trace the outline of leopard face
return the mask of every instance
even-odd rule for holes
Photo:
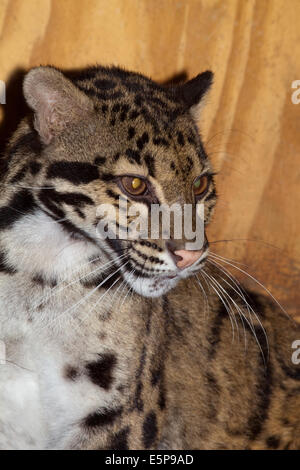
[[[183,235],[180,239],[174,237],[175,219],[171,221],[169,238],[163,237],[163,229],[156,238],[138,236],[125,239],[121,231],[129,228],[135,218],[129,213],[133,207],[138,208],[143,219],[150,225],[151,208],[153,204],[178,205],[190,204],[195,210],[198,204],[204,204],[204,224],[208,223],[216,201],[216,195],[211,166],[201,141],[194,119],[199,103],[211,84],[212,74],[207,71],[184,85],[168,88],[161,86],[141,75],[114,68],[95,67],[73,75],[68,78],[58,70],[48,67],[40,67],[29,72],[24,82],[24,91],[27,102],[34,112],[34,126],[28,125],[26,137],[21,137],[28,151],[27,176],[35,202],[42,211],[59,223],[61,227],[71,235],[96,246],[112,260],[114,268],[119,267],[120,273],[133,290],[144,296],[155,297],[165,293],[177,284],[180,279],[195,274],[203,265],[208,252],[208,243],[206,238],[200,251],[194,252],[185,249],[187,241]],[[99,237],[99,225],[102,230],[109,227],[110,237],[106,239]],[[104,215],[99,215],[99,206],[107,209]],[[20,163],[17,159],[14,165],[19,169]],[[128,209],[124,218],[124,203]]]

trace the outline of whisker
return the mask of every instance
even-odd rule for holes
[[[285,310],[282,306],[267,288],[258,280],[253,276],[237,266],[227,261],[223,260],[221,261],[220,259],[220,261],[225,263],[233,267],[247,276],[251,279],[257,284],[265,290],[279,307],[284,314],[292,321],[296,324],[295,320],[292,319]]]
[[[233,281],[238,290],[238,291],[231,285],[222,277],[221,278],[224,282],[234,290],[245,303],[250,316],[250,311],[252,312],[259,324],[261,328],[264,333],[265,337],[268,347],[268,352],[269,350],[269,344],[268,340],[267,333],[258,315],[254,310],[247,300],[243,292],[240,288],[237,282],[235,282],[234,278],[227,273],[226,270],[222,269],[222,267],[216,262],[208,261],[213,264],[214,264],[216,268],[220,270],[229,278]]]
[[[221,301],[225,308],[228,314],[228,316],[230,320],[232,328],[232,332],[233,336],[232,340],[234,343],[234,336],[235,338],[234,329],[234,325],[232,320],[232,316],[231,312],[228,307],[223,298],[223,297],[219,291],[210,283],[211,288],[213,289]],[[209,278],[209,277],[202,269],[202,274],[203,274]]]
[[[257,337],[257,336],[253,323],[250,324],[249,320],[248,320],[241,309],[231,296],[228,293],[221,285],[218,281],[214,281],[219,285],[220,289],[224,292],[224,294],[228,296],[234,305],[240,317],[241,314],[245,320],[246,321],[254,336],[261,352],[263,360],[265,366],[266,368],[266,363],[264,353],[262,349],[261,345]],[[269,348],[268,339],[265,331],[268,354],[268,358],[269,356]],[[262,327],[264,331],[266,330]],[[261,327],[262,326],[261,324],[260,322]],[[233,290],[232,286],[231,287]]]

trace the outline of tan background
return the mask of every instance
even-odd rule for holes
[[[0,129],[1,145],[16,123],[16,115],[23,112],[20,95],[20,83],[24,70],[39,64],[51,64],[68,69],[96,63],[106,64],[115,63],[145,73],[158,80],[165,80],[179,72],[186,71],[189,77],[207,69],[215,71],[215,83],[201,121],[203,136],[215,167],[219,174],[217,178],[220,199],[215,218],[210,230],[210,240],[239,238],[264,241],[279,248],[274,248],[257,241],[237,241],[212,244],[212,251],[247,264],[249,271],[260,279],[276,296],[291,314],[300,316],[297,308],[300,304],[299,270],[300,266],[299,225],[299,206],[300,106],[291,103],[291,82],[300,78],[300,0],[38,0],[0,0],[0,78],[8,83],[7,104],[1,107],[0,120],[4,120]]]

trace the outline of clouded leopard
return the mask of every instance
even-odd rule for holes
[[[207,238],[200,250],[187,250],[185,237],[123,239],[119,237],[102,239],[97,236],[97,225],[110,219],[109,211],[102,221],[96,210],[100,204],[108,204],[115,212],[120,226],[120,198],[139,205],[147,218],[152,204],[204,204],[204,224],[208,223],[217,200],[213,172],[196,126],[199,107],[212,81],[212,72],[205,72],[184,84],[164,87],[141,75],[118,68],[98,66],[66,74],[52,67],[38,67],[28,72],[24,82],[24,96],[32,112],[19,126],[9,142],[5,156],[5,173],[1,175],[0,219],[0,334],[2,358],[0,368],[0,449],[14,449],[296,449],[300,443],[300,366],[292,361],[292,344],[300,338],[299,328],[270,301],[259,295],[246,292],[225,269],[226,261],[210,252]]]

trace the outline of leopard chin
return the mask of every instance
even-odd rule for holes
[[[180,279],[179,275],[169,276],[154,276],[150,278],[139,277],[135,277],[129,274],[124,276],[127,282],[131,287],[133,291],[140,295],[144,297],[153,298],[161,297],[163,295],[167,293],[177,285]]]

